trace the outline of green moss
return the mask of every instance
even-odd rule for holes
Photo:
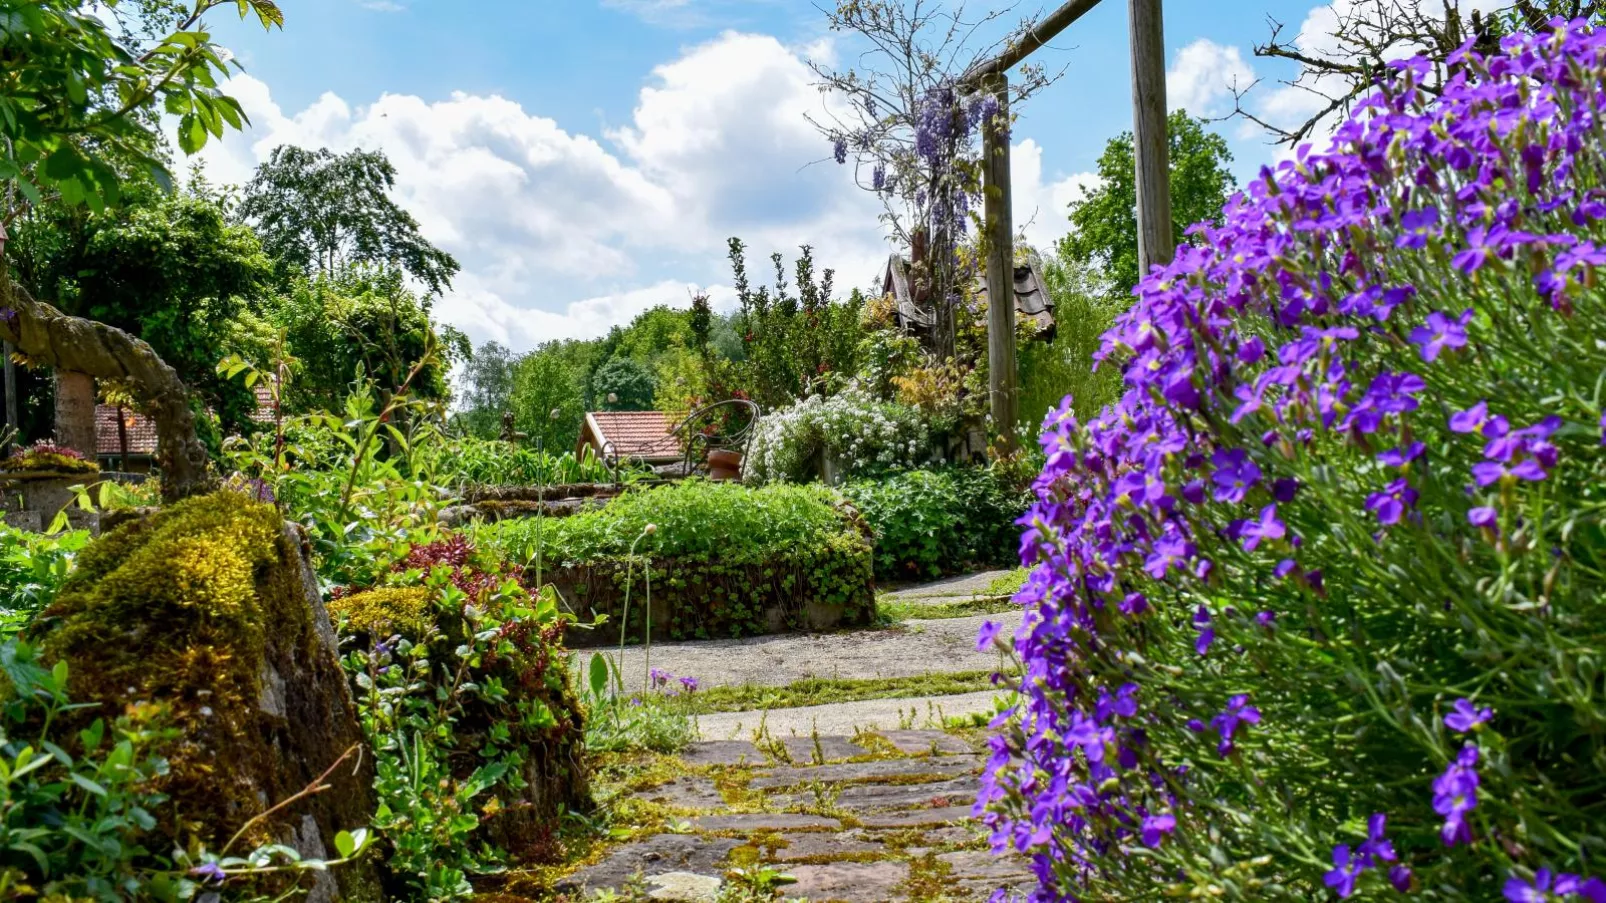
[[[328,605],[331,615],[342,619],[344,629],[383,638],[396,632],[411,637],[422,636],[430,624],[433,612],[429,590],[417,587],[402,588],[388,587],[356,593],[331,600]]]
[[[780,709],[879,699],[912,698],[952,695],[992,689],[991,671],[966,671],[948,674],[937,673],[910,677],[863,679],[836,679],[808,678],[780,687],[754,685],[711,687],[692,693],[649,699],[650,704],[662,705],[687,714],[705,714]]]
[[[285,604],[298,587],[259,587],[258,574],[291,550],[283,548],[281,518],[277,510],[232,492],[189,500],[109,533],[80,554],[78,569],[37,624],[46,658],[73,661],[73,698],[99,704],[77,715],[86,719],[128,711],[172,730],[172,739],[158,751],[169,761],[169,771],[158,789],[172,798],[163,832],[178,839],[193,833],[216,844],[264,808],[256,783],[246,777],[272,769],[261,762],[230,761],[229,754],[264,746],[239,742],[259,729],[257,705],[265,652],[263,624],[292,626],[308,617]]]

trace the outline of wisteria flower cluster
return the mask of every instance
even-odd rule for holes
[[[1266,901],[1421,898],[1595,901],[1606,891],[1606,583],[1606,201],[1606,32],[1557,19],[1544,33],[1506,37],[1496,55],[1457,51],[1443,92],[1423,90],[1426,61],[1401,61],[1320,153],[1308,147],[1259,178],[1138,287],[1135,305],[1104,338],[1101,365],[1122,367],[1123,398],[1084,424],[1067,401],[1045,421],[1046,464],[1024,525],[1023,560],[1036,566],[1018,598],[1027,611],[1013,644],[1024,666],[1019,704],[999,718],[979,808],[997,850],[1028,854],[1045,900],[1200,898]]]
[[[931,457],[931,444],[927,425],[915,409],[898,403],[878,401],[863,387],[853,383],[834,396],[813,395],[788,408],[765,414],[758,423],[744,466],[744,480],[755,483],[798,481],[812,477],[811,465],[819,453],[830,455],[844,477],[867,475],[880,471],[916,468]]]

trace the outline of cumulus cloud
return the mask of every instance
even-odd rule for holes
[[[1197,116],[1217,116],[1230,112],[1234,89],[1245,90],[1254,82],[1254,70],[1245,60],[1241,48],[1221,44],[1201,38],[1187,45],[1177,52],[1167,73],[1167,99],[1171,109],[1184,109]]]
[[[432,103],[411,95],[386,94],[363,106],[328,93],[297,112],[283,110],[263,82],[241,75],[230,86],[253,121],[250,129],[202,151],[210,179],[240,184],[279,145],[384,150],[397,169],[396,199],[417,217],[426,236],[458,257],[464,268],[451,293],[436,304],[437,314],[481,341],[494,338],[520,350],[548,338],[593,336],[657,303],[686,304],[689,283],[717,284],[729,278],[723,262],[726,237],[740,235],[760,260],[774,249],[793,255],[798,244],[813,243],[818,265],[839,268],[838,285],[865,285],[885,251],[875,202],[834,166],[813,166],[826,147],[802,116],[822,102],[799,55],[772,37],[727,33],[656,69],[641,90],[629,124],[597,136],[575,133],[507,98],[458,93]]]
[[[1050,253],[1057,241],[1069,231],[1068,205],[1101,182],[1095,173],[1078,173],[1046,180],[1043,171],[1043,148],[1034,140],[1029,138],[1011,147],[1012,218],[1017,233],[1023,233],[1027,243],[1046,255]]]

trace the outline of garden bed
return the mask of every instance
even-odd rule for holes
[[[821,487],[774,486],[762,489],[695,481],[625,493],[606,507],[551,521],[512,521],[482,528],[480,540],[529,557],[538,547],[544,568],[525,568],[528,581],[552,584],[584,623],[605,616],[601,629],[571,629],[569,642],[578,646],[619,641],[621,624],[628,639],[645,639],[650,579],[652,637],[663,639],[735,637],[802,629],[827,629],[873,623],[875,614],[872,542],[862,519],[834,493]]]

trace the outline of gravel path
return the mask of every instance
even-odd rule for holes
[[[910,621],[893,629],[820,634],[792,634],[725,640],[655,643],[651,651],[651,666],[678,676],[694,676],[705,686],[745,685],[784,686],[804,678],[855,679],[906,677],[997,668],[1001,660],[998,652],[977,653],[975,643],[983,621],[992,620],[1012,632],[1023,619],[1020,611],[1000,614],[939,620]],[[640,679],[647,669],[642,646],[626,647],[622,668],[628,684]],[[578,664],[589,660],[589,651],[576,657]]]
[[[1012,572],[1007,570],[994,570],[949,578],[929,583],[905,587],[886,593],[885,597],[897,601],[918,603],[923,602],[940,603],[967,599],[987,594],[993,581]]]

